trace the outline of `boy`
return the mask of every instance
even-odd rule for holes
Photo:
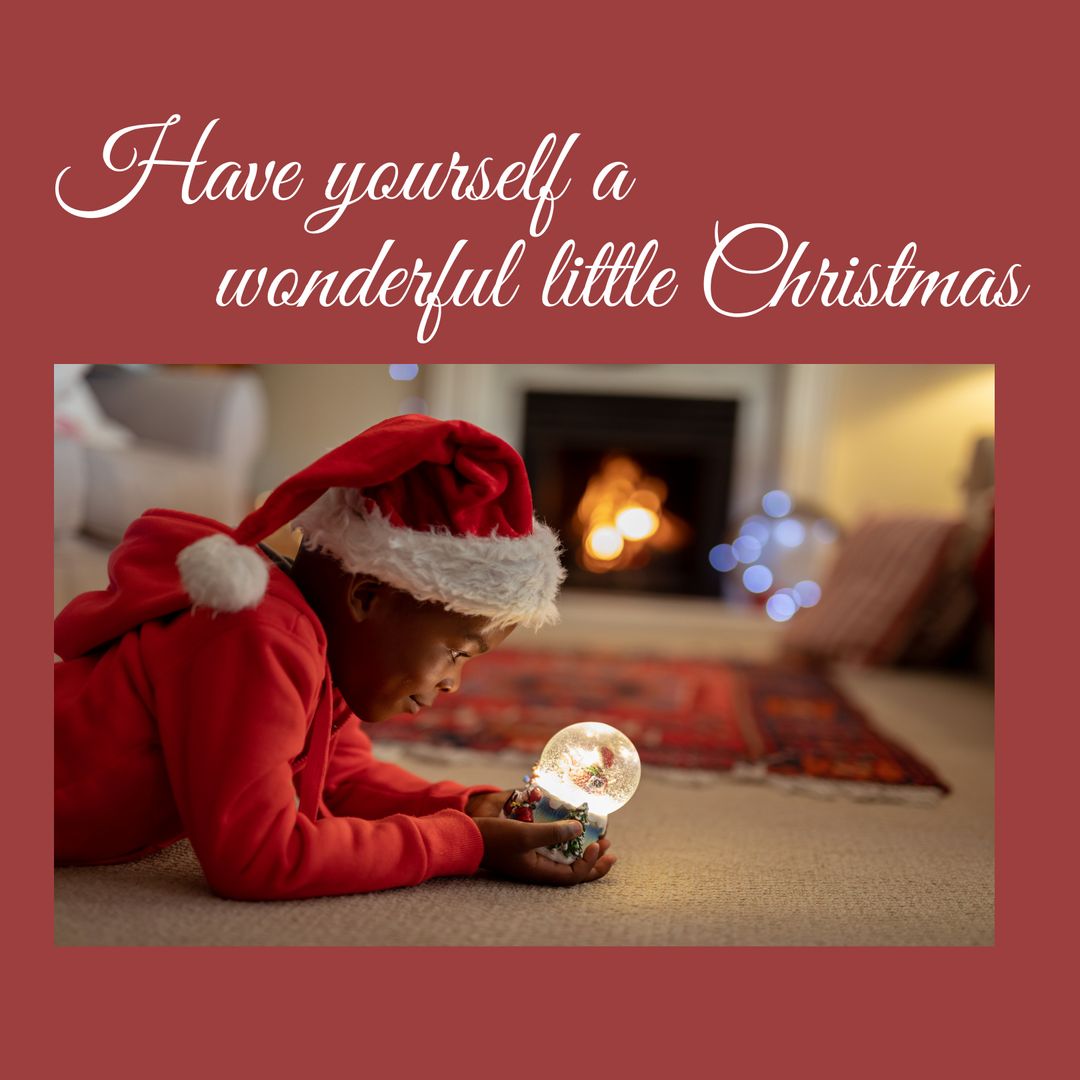
[[[536,628],[556,619],[555,598],[563,576],[556,536],[536,518],[521,457],[503,441],[467,423],[407,415],[377,424],[286,481],[234,529],[187,513],[151,509],[134,522],[110,560],[110,588],[76,598],[56,619],[55,632],[56,816],[56,862],[82,864],[129,861],[188,836],[213,891],[232,898],[275,899],[362,892],[486,869],[518,880],[570,884],[602,877],[614,862],[605,838],[570,867],[550,862],[536,850],[578,834],[578,822],[542,826],[498,817],[508,792],[443,782],[431,784],[375,757],[360,724],[422,710],[459,685],[464,664],[501,644],[517,625]],[[294,565],[255,550],[259,541],[294,520],[304,534]]]

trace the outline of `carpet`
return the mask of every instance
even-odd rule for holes
[[[55,876],[55,941],[62,946],[890,946],[954,947],[994,945],[994,690],[983,683],[948,674],[842,666],[831,678],[885,730],[926,755],[948,779],[954,792],[931,809],[898,804],[791,796],[767,785],[732,782],[722,772],[706,783],[669,783],[673,771],[647,766],[635,797],[613,817],[611,841],[620,861],[604,880],[575,889],[555,890],[479,877],[434,879],[419,886],[351,896],[266,903],[221,900],[211,893],[187,841],[138,862],[110,866],[58,868]],[[494,754],[463,751],[453,763],[436,762],[407,745],[387,742],[402,766],[433,781],[448,778],[467,784],[512,785],[520,769]],[[466,678],[479,673],[480,664],[470,664]]]
[[[459,693],[414,717],[390,720],[369,729],[376,744],[517,754],[535,760],[550,736],[566,724],[599,720],[619,728],[635,743],[644,765],[704,773],[727,773],[743,780],[762,780],[793,791],[870,800],[935,801],[950,790],[928,765],[874,728],[860,709],[823,675],[763,665],[605,653],[504,650],[469,666]]]

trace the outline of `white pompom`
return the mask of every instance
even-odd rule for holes
[[[201,539],[182,550],[177,558],[177,564],[183,586],[196,607],[207,607],[219,612],[234,612],[258,606],[265,594],[269,577],[268,563],[251,547],[239,545],[229,535],[218,533]]]

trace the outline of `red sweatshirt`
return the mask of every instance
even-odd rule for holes
[[[368,891],[418,883],[432,877],[475,873],[483,852],[481,833],[462,809],[470,794],[494,789],[428,782],[372,756],[370,741],[329,680],[324,629],[287,574],[273,566],[266,598],[257,608],[229,615],[192,609],[180,585],[174,559],[184,546],[223,527],[214,522],[178,512],[154,510],[134,522],[110,560],[110,587],[75,599],[55,621],[55,714],[55,861],[62,863],[102,863],[132,860],[188,836],[212,888],[224,896],[247,899],[294,898]]]

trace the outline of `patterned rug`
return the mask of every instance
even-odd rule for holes
[[[643,764],[768,781],[788,789],[861,798],[932,802],[949,789],[925,763],[874,729],[860,710],[826,679],[817,674],[787,672],[768,667],[710,661],[505,650],[470,665],[461,691],[415,717],[394,719],[368,729],[376,742],[462,750],[512,753],[535,759],[552,733],[572,723],[595,719],[618,727],[635,743]]]

